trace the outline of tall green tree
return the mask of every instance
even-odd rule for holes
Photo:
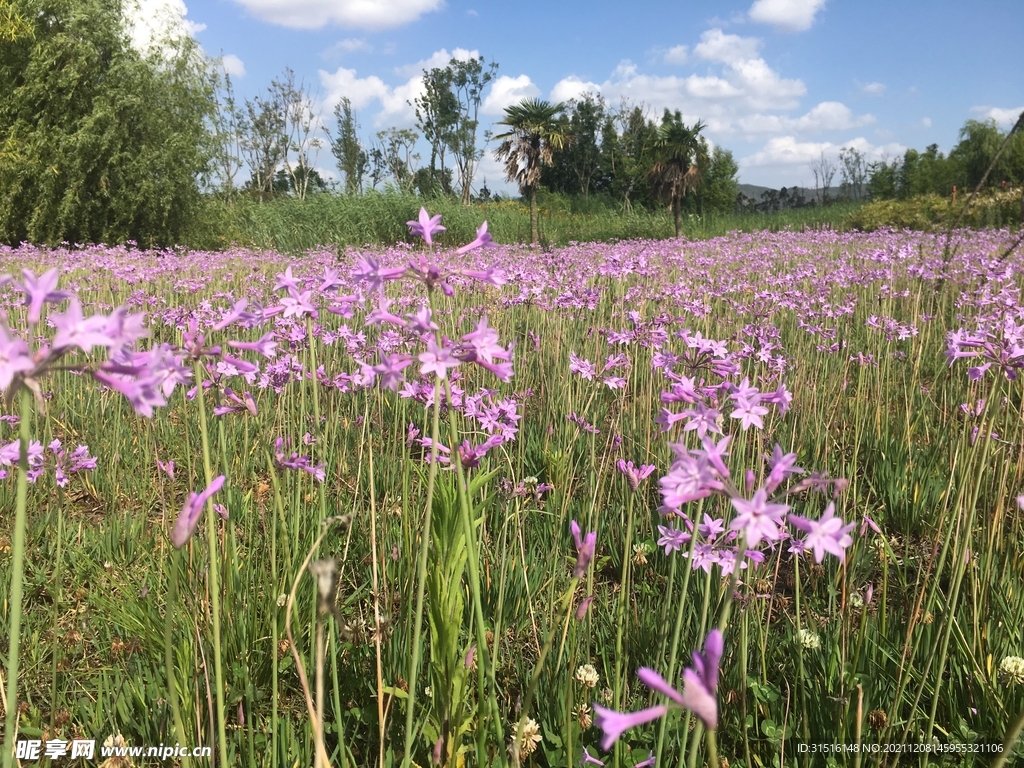
[[[542,179],[544,186],[551,191],[569,194],[578,194],[586,198],[606,185],[600,144],[603,126],[607,117],[604,99],[600,96],[587,93],[577,100],[570,100],[567,104],[568,121],[567,130],[573,139],[561,150],[553,153],[553,162],[543,170]]]
[[[338,168],[345,176],[345,190],[347,194],[358,194],[362,188],[362,181],[368,166],[369,158],[358,137],[359,126],[349,97],[342,97],[336,105],[334,111],[337,123],[337,138],[329,137],[332,151],[336,158]]]
[[[736,208],[739,192],[738,173],[739,169],[731,151],[717,145],[710,152],[706,141],[702,136],[700,142],[701,147],[697,154],[699,165],[699,174],[703,182],[689,195],[684,199],[684,210],[701,215],[710,214],[729,214]]]
[[[484,153],[477,148],[476,137],[479,124],[478,115],[484,88],[494,79],[498,64],[492,61],[486,68],[483,56],[466,60],[451,59],[448,68],[450,75],[450,86],[457,102],[458,118],[450,136],[449,147],[452,152],[461,190],[461,200],[464,205],[471,204],[472,184],[477,164]]]
[[[452,89],[453,73],[449,67],[424,70],[424,92],[413,100],[418,126],[423,136],[430,145],[430,159],[428,167],[417,174],[421,193],[428,195],[451,194],[451,169],[446,167],[447,152],[454,141],[460,118],[459,103]]]
[[[682,202],[687,193],[697,188],[701,182],[700,165],[706,162],[707,144],[701,144],[699,135],[705,125],[699,120],[690,128],[683,123],[681,114],[678,110],[673,113],[666,109],[655,143],[655,160],[649,172],[656,194],[664,200],[669,201],[673,215],[676,237],[681,237],[681,224]]]
[[[0,233],[2,242],[119,242],[131,239],[144,244],[165,245],[180,241],[202,206],[200,187],[208,174],[211,149],[206,123],[215,108],[212,76],[205,60],[189,37],[168,42],[145,56],[133,50],[128,40],[121,0],[9,0],[10,16],[29,26],[4,43],[0,62]]]
[[[380,146],[373,149],[381,164],[392,177],[395,186],[400,192],[408,193],[412,191],[418,164],[421,158],[415,151],[415,147],[420,137],[416,132],[410,129],[400,129],[391,127],[386,130],[377,132],[376,136]]]
[[[531,243],[539,244],[539,227],[536,194],[541,181],[542,168],[552,162],[553,152],[560,149],[569,142],[569,135],[564,122],[557,118],[564,108],[563,103],[553,104],[546,101],[534,99],[524,99],[520,103],[505,108],[505,118],[497,124],[507,126],[507,131],[494,137],[501,142],[494,154],[497,160],[504,163],[506,178],[517,183],[521,194],[530,200]]]
[[[654,161],[658,130],[654,122],[648,118],[643,108],[624,99],[614,116],[607,116],[602,131],[601,151],[602,157],[601,164],[607,179],[607,189],[614,197],[622,200],[623,211],[630,212],[634,204],[645,206],[653,204],[654,200],[649,172]]]

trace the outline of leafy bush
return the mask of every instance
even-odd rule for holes
[[[950,200],[933,194],[917,196],[908,200],[882,200],[869,203],[852,212],[844,221],[844,228],[869,232],[888,227],[900,229],[929,230],[947,225],[959,215],[960,225],[978,228],[990,226],[1000,227],[1021,224],[1021,194],[1018,188],[1009,187],[1006,189],[983,193],[972,201],[969,209],[961,215],[968,196],[964,196],[954,204]]]

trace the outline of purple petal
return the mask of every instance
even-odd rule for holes
[[[667,697],[680,704],[684,704],[683,695],[675,689],[658,673],[652,669],[644,667],[639,669],[637,673],[638,678],[648,687],[661,693]]]

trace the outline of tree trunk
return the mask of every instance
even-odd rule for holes
[[[539,228],[538,219],[537,196],[536,187],[530,190],[530,210],[531,232],[531,242],[534,246],[539,244]]]
[[[675,235],[677,239],[681,237],[681,202],[678,198],[674,198],[672,202],[672,207],[674,219]]]

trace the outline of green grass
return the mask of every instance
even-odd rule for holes
[[[425,200],[411,195],[370,193],[359,196],[319,194],[302,201],[285,197],[265,203],[242,199],[229,206],[218,200],[208,199],[207,221],[198,223],[192,244],[196,247],[223,247],[234,243],[247,247],[270,249],[292,254],[327,246],[378,246],[413,241],[404,222],[416,219],[421,206],[426,206],[431,214],[442,214],[447,231],[438,238],[440,244],[460,245],[473,239],[481,222],[486,220],[496,243],[528,243],[530,238],[529,210],[525,205],[512,201],[464,206],[452,199]],[[639,207],[628,213],[595,205],[587,212],[572,212],[573,205],[558,196],[540,196],[540,243],[546,247],[563,246],[571,242],[604,242],[637,239],[665,239],[675,236],[670,210],[647,211]],[[709,239],[732,231],[755,232],[827,228],[840,229],[845,219],[862,204],[858,203],[838,203],[823,209],[813,208],[783,211],[775,214],[692,214],[684,216],[683,235],[689,239]]]

